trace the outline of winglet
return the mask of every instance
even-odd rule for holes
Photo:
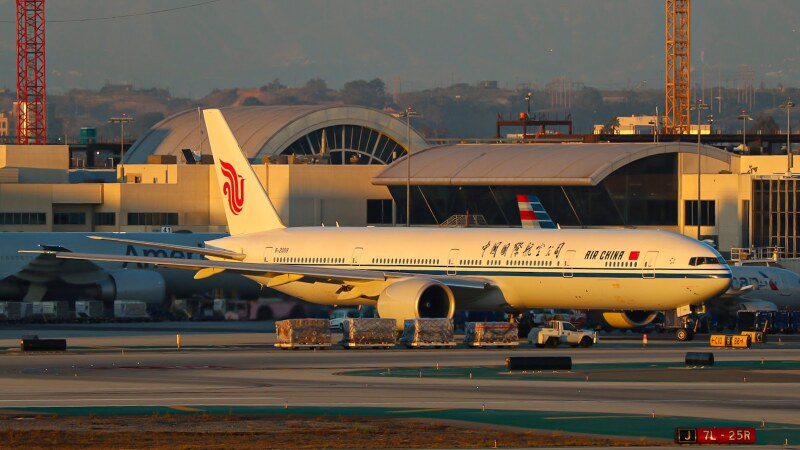
[[[220,110],[216,109],[203,110],[205,123],[211,148],[214,158],[215,172],[227,219],[229,230],[232,235],[243,234],[285,227],[246,157],[242,151]]]
[[[522,228],[534,228],[553,229],[557,228],[554,222],[544,208],[541,202],[537,196],[532,195],[517,194],[517,198]]]

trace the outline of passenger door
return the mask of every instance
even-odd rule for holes
[[[272,262],[273,248],[274,247],[265,247],[263,254],[263,262],[268,262],[266,263]]]
[[[456,269],[459,254],[460,250],[458,249],[451,249],[448,256],[447,267],[447,275],[457,275],[457,267]]]
[[[654,251],[647,252],[644,260],[644,264],[642,274],[642,278],[655,278],[655,266],[659,252]]]
[[[356,247],[353,252],[352,255],[351,264],[354,266],[359,266],[360,264],[360,258],[363,251],[363,247]]]
[[[563,277],[568,278],[572,278],[574,274],[573,273],[572,262],[574,258],[576,251],[574,250],[568,250],[565,255],[563,271]]]

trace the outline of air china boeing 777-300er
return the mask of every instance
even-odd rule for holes
[[[731,271],[717,251],[697,241],[673,232],[649,230],[524,229],[349,227],[285,227],[219,110],[204,110],[204,118],[215,162],[215,171],[231,236],[206,242],[206,249],[191,248],[192,252],[204,254],[209,260],[194,260],[56,252],[58,258],[146,263],[198,271],[194,278],[204,278],[225,271],[239,273],[269,287],[314,303],[334,305],[375,305],[381,317],[397,319],[399,328],[405,319],[452,317],[455,309],[521,311],[533,308],[568,308],[614,310],[663,310],[700,304],[725,292],[731,283]],[[180,246],[147,242],[156,249],[185,250]],[[131,242],[124,239],[103,238],[110,241]]]

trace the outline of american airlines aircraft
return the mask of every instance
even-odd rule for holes
[[[795,309],[800,308],[800,275],[792,271],[779,267],[752,265],[731,266],[732,274],[732,288],[753,287],[734,300],[737,310],[762,310]]]
[[[196,280],[224,272],[237,272],[266,286],[313,303],[336,305],[376,305],[381,317],[397,319],[400,328],[405,319],[452,317],[454,309],[519,311],[535,308],[568,308],[622,310],[664,310],[702,303],[728,290],[731,272],[716,250],[677,233],[647,230],[494,229],[285,227],[219,110],[204,110],[204,117],[215,162],[215,169],[231,236],[206,242],[206,248],[199,251],[210,260],[195,260],[55,252],[57,258],[145,263],[194,270]],[[184,251],[185,247],[148,242],[155,248]],[[124,243],[134,243],[128,239],[103,238]]]
[[[222,233],[98,233],[91,234],[103,237],[122,237],[133,240],[148,240],[185,246],[182,250],[157,249],[132,243],[108,243],[87,239],[88,234],[76,232],[0,232],[0,299],[8,301],[31,301],[88,299],[108,301],[119,300],[137,300],[158,304],[172,296],[183,298],[221,288],[248,297],[257,297],[261,290],[258,284],[239,275],[231,274],[213,281],[193,282],[191,273],[184,270],[154,267],[144,263],[108,262],[97,262],[57,259],[50,253],[39,254],[19,251],[36,251],[42,248],[53,251],[74,251],[157,258],[185,259],[191,261],[204,259],[199,252],[205,241],[221,238],[227,235]]]

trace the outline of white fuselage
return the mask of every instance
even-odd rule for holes
[[[760,266],[731,266],[732,274],[732,287],[737,288],[752,285],[753,289],[739,297],[745,301],[766,301],[774,304],[779,309],[800,309],[800,276],[794,272],[783,268]]]
[[[456,295],[457,308],[522,310],[534,308],[567,308],[621,310],[661,310],[701,303],[726,291],[730,284],[730,269],[713,249],[693,239],[671,232],[644,230],[527,229],[361,228],[302,227],[278,229],[229,237],[209,242],[209,245],[246,253],[245,261],[349,269],[365,269],[393,274],[385,281],[369,282],[371,292],[379,291],[400,278],[393,277],[396,273],[436,277],[457,276],[488,280],[493,287],[465,300]],[[336,305],[375,303],[375,296],[344,300],[339,295],[342,282],[318,280],[305,283],[303,279],[279,285],[276,289],[311,302]],[[270,281],[267,276],[249,276],[264,285]],[[706,262],[701,265],[691,265],[692,258],[699,258]]]

